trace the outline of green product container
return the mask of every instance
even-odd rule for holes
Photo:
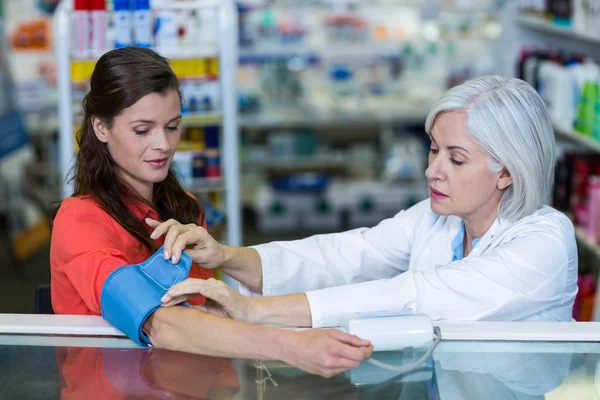
[[[592,137],[596,140],[600,141],[600,85],[596,84],[597,91],[596,95],[596,99],[594,103],[594,116],[592,133]]]
[[[598,96],[598,82],[588,81],[583,84],[582,94],[578,105],[576,119],[574,126],[575,130],[586,136],[592,136],[594,128],[595,107]]]

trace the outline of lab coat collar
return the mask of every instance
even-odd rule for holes
[[[514,225],[504,218],[497,217],[494,221],[492,225],[488,230],[482,237],[476,248],[475,246],[469,255],[480,255],[490,244],[495,238],[507,229]]]
[[[450,215],[444,218],[439,218],[433,223],[445,225],[443,228],[435,229],[436,233],[431,237],[429,242],[425,241],[420,245],[429,249],[425,250],[421,248],[415,248],[415,253],[424,255],[428,254],[434,264],[438,265],[442,265],[452,261],[453,259],[452,240],[457,236],[464,225],[463,220],[457,216]],[[481,255],[489,246],[492,242],[494,238],[513,225],[505,219],[497,217],[489,229],[480,239],[466,258]]]

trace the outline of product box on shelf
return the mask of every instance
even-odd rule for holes
[[[267,232],[288,232],[300,229],[300,222],[301,214],[296,206],[302,202],[295,203],[290,201],[291,197],[282,198],[275,195],[273,190],[267,186],[261,186],[256,192],[254,196],[254,207],[257,217],[257,224],[260,231]]]
[[[255,197],[255,209],[257,213],[259,229],[263,231],[286,231],[299,230],[322,231],[335,231],[343,229],[342,218],[342,212],[345,207],[343,199],[335,195],[335,192],[325,179],[315,177],[312,179],[308,178],[301,182],[299,178],[294,181],[275,181],[270,185],[261,186]]]
[[[342,217],[344,208],[344,198],[335,195],[335,191],[330,188],[323,193],[310,195],[306,198],[305,210],[300,221],[301,227],[306,230],[315,231],[339,231],[343,229],[343,222]]]
[[[265,185],[258,190],[254,198],[254,206],[258,219],[258,228],[263,231],[291,231],[295,230],[316,231],[338,231],[348,228],[371,227],[422,200],[426,198],[428,194],[426,184],[421,182],[401,186],[369,182],[333,182],[321,191],[307,191],[301,192],[279,191]],[[345,215],[349,216],[346,222]]]
[[[405,209],[428,197],[427,186],[425,182],[418,181],[418,182],[406,184],[390,184],[375,182],[357,182],[349,184],[346,188],[339,188],[346,193],[337,195],[337,196],[351,199],[348,210],[349,214],[348,222],[351,228],[366,227],[370,227],[374,226],[383,220],[392,217],[401,210]]]

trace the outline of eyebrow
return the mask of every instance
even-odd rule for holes
[[[466,152],[468,154],[470,154],[470,152],[465,148],[461,146],[447,146],[446,148],[449,150],[462,150]],[[437,144],[437,143],[433,137],[432,134],[428,134],[430,140]]]
[[[466,149],[464,147],[458,146],[447,146],[447,149],[450,150],[462,150],[469,154],[471,153]]]
[[[130,124],[139,123],[153,124],[157,122],[153,120],[139,119],[140,120],[131,121]],[[169,121],[168,123],[170,123],[174,121],[182,118],[182,115],[180,114],[170,120]]]

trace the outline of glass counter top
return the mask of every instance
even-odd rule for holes
[[[478,332],[477,324],[446,325],[447,339],[442,326],[442,340],[430,358],[417,369],[404,373],[384,369],[366,361],[356,368],[329,379],[309,374],[280,362],[219,358],[158,349],[143,349],[105,325],[96,327],[94,332],[81,330],[82,325],[72,324],[62,331],[53,327],[34,327],[37,316],[28,316],[30,323],[19,332],[6,324],[0,323],[0,399],[324,399],[387,399],[402,400],[425,399],[600,399],[600,340],[589,339],[600,335],[599,324],[588,325],[573,324],[573,338],[562,340],[540,340],[529,327],[519,334],[510,334],[530,325],[515,323]],[[412,364],[424,354],[426,350],[406,349],[402,351],[373,353],[373,358],[390,366],[400,367]],[[549,337],[557,336],[557,328],[550,332],[545,325],[532,325]],[[562,323],[563,332],[571,332],[571,323]],[[488,341],[473,337],[494,337]]]
[[[357,368],[329,379],[307,374],[297,369],[278,362],[218,358],[158,349],[145,349],[133,347],[128,339],[94,338],[95,343],[74,340],[74,346],[54,345],[50,339],[47,345],[25,345],[26,337],[4,335],[0,351],[0,399],[285,399],[554,399],[597,399],[600,395],[600,344],[575,342],[481,342],[475,341],[441,342],[430,359],[414,371],[400,374],[364,362]],[[423,353],[414,349],[395,352],[377,352],[373,356],[376,360],[398,366],[407,365],[417,360]],[[17,339],[14,344],[5,344],[12,339]]]

